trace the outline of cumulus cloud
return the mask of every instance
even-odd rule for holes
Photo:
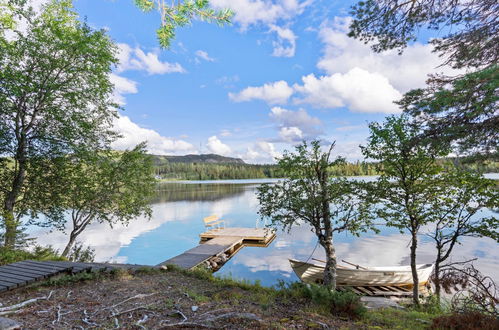
[[[281,139],[285,141],[290,143],[302,141],[304,137],[304,135],[300,128],[296,127],[282,127],[279,131],[279,135]]]
[[[451,72],[449,68],[436,68],[442,63],[442,59],[432,52],[432,45],[415,43],[407,47],[401,56],[396,50],[387,51],[380,53],[374,53],[370,47],[361,41],[347,37],[351,17],[335,17],[334,19],[326,23],[320,28],[319,36],[324,45],[324,54],[317,64],[318,68],[325,70],[329,74],[341,73],[345,74],[354,68],[359,68],[372,73],[377,73],[387,78],[390,84],[400,92],[404,93],[410,89],[424,86],[428,73],[443,71],[447,73]]]
[[[119,50],[118,56],[119,64],[117,70],[119,72],[130,70],[137,70],[146,71],[149,75],[172,73],[182,73],[186,70],[178,63],[162,62],[159,58],[159,51],[145,53],[140,47],[133,48],[127,44],[120,43],[118,44]]]
[[[211,0],[210,4],[216,8],[231,8],[235,13],[233,20],[234,22],[239,24],[244,31],[251,25],[262,24],[272,24],[279,20],[288,20],[302,13],[305,8],[313,2],[313,0],[302,1],[294,0],[273,1],[271,0]]]
[[[270,104],[283,104],[287,102],[290,97],[293,93],[293,88],[289,86],[287,82],[282,80],[276,82],[264,84],[263,86],[255,87],[248,87],[244,89],[238,93],[229,93],[229,97],[232,101],[239,102],[254,100],[256,99],[263,100]]]
[[[274,144],[266,141],[258,141],[248,148],[246,152],[242,157],[246,162],[253,163],[273,163],[276,158],[280,158],[282,156],[276,149]]]
[[[208,150],[213,153],[221,155],[228,155],[232,151],[230,147],[219,140],[217,136],[212,136],[208,139],[207,146]]]
[[[210,4],[216,8],[231,8],[236,13],[232,20],[240,26],[242,31],[246,31],[252,25],[258,26],[262,25],[268,27],[271,32],[275,32],[277,37],[276,41],[273,41],[273,56],[282,57],[291,57],[295,55],[296,41],[296,36],[289,27],[281,27],[276,24],[281,22],[285,26],[295,17],[303,13],[306,7],[311,4],[314,0],[307,0],[303,1],[295,0],[282,0],[278,1],[270,0],[211,0]]]
[[[278,39],[272,43],[274,48],[273,51],[272,56],[279,57],[292,57],[295,55],[296,45],[296,41],[297,37],[291,29],[287,28],[283,28],[273,24],[269,26],[272,32],[276,32]]]
[[[209,56],[209,54],[205,51],[201,50],[197,50],[195,53],[196,57],[200,58],[206,61],[211,62],[215,61],[215,59]]]
[[[113,96],[114,101],[120,105],[125,105],[125,99],[124,94],[135,94],[138,92],[137,87],[137,82],[121,76],[112,73],[109,77],[110,81],[114,85],[114,89]]]
[[[269,115],[274,121],[278,123],[279,127],[284,128],[289,128],[291,127],[298,128],[302,137],[304,132],[308,135],[316,135],[321,133],[319,127],[323,125],[322,121],[315,117],[310,116],[304,109],[300,109],[296,111],[288,110],[281,107],[273,107]],[[299,131],[294,130],[295,132]]]
[[[123,136],[112,144],[113,148],[121,150],[133,148],[133,147],[142,142],[146,141],[148,152],[159,155],[164,155],[180,153],[193,152],[195,151],[194,146],[186,141],[162,136],[157,132],[151,129],[144,128],[131,121],[129,117],[125,116],[119,116],[114,123],[115,130]]]
[[[293,89],[302,94],[302,98],[295,99],[295,103],[307,103],[320,108],[328,108],[347,107],[354,112],[383,113],[397,113],[401,111],[393,102],[401,98],[401,93],[392,86],[386,77],[378,73],[371,73],[365,70],[358,68],[354,68],[345,74],[338,73],[328,76],[323,76],[318,78],[313,74],[302,77],[302,85],[295,84]]]

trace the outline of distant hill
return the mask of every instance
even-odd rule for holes
[[[152,155],[154,163],[157,166],[162,165],[168,163],[196,163],[219,164],[246,164],[242,159],[238,158],[227,157],[215,154],[201,154],[199,155],[193,154],[182,156],[172,156]]]

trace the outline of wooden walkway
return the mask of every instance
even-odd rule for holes
[[[221,228],[210,230],[200,234],[201,244],[189,250],[158,265],[159,266],[171,264],[178,266],[185,269],[191,269],[203,263],[212,268],[213,271],[218,270],[222,265],[236,254],[239,250],[245,246],[251,246],[266,247],[275,239],[275,231],[269,229],[259,228]]]
[[[0,292],[21,287],[33,282],[49,278],[56,275],[63,274],[75,274],[84,272],[109,270],[119,268],[124,268],[128,269],[145,267],[141,265],[111,264],[97,263],[85,263],[58,261],[40,261],[26,260],[2,266],[0,266]],[[144,266],[148,267],[152,266]]]

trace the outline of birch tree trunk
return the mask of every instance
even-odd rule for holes
[[[417,233],[414,229],[412,232],[412,240],[410,248],[410,258],[411,268],[413,280],[413,302],[416,307],[420,307],[419,298],[419,280],[417,270],[416,261],[417,237]]]
[[[326,254],[326,261],[323,280],[325,286],[329,287],[332,291],[336,289],[336,276],[337,278],[336,269],[337,263],[335,249],[332,240],[325,240],[323,244],[322,244],[325,250]]]

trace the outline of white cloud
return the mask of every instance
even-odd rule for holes
[[[288,85],[286,81],[281,80],[273,83],[267,83],[262,86],[258,87],[248,87],[238,93],[229,93],[229,98],[233,101],[238,102],[242,102],[257,99],[263,100],[270,104],[283,104],[287,102],[289,98],[293,93],[293,88]]]
[[[291,29],[287,28],[283,28],[273,24],[269,26],[272,32],[276,32],[278,37],[277,41],[274,41],[273,44],[274,49],[272,55],[276,57],[292,57],[295,55],[296,45],[296,41],[297,37],[296,36]]]
[[[146,140],[148,152],[153,154],[164,155],[179,153],[194,152],[195,150],[193,145],[185,141],[162,136],[157,132],[151,129],[144,128],[131,121],[127,116],[121,116],[115,120],[114,125],[116,131],[120,133],[123,136],[112,144],[113,148],[121,150],[125,149],[129,149]]]
[[[283,155],[276,151],[274,144],[269,142],[263,141],[257,141],[253,146],[248,148],[246,152],[242,157],[246,162],[253,163],[273,163],[275,160],[275,158],[279,158]]]
[[[305,8],[313,2],[310,0],[300,2],[297,0],[282,0],[278,1],[266,0],[211,0],[210,4],[216,8],[230,8],[236,13],[232,20],[239,24],[244,31],[251,25],[262,24],[272,24],[279,20],[288,20],[302,13]]]
[[[407,47],[401,56],[396,50],[387,51],[380,53],[374,53],[369,46],[361,41],[347,37],[348,27],[352,18],[342,17],[336,17],[331,21],[326,23],[320,28],[319,37],[325,45],[323,57],[318,61],[318,67],[324,70],[329,74],[341,73],[345,74],[354,68],[359,68],[372,73],[378,73],[387,78],[390,84],[403,93],[410,89],[424,86],[428,74],[440,71],[451,72],[448,68],[437,68],[443,61],[438,55],[432,52],[432,45],[415,43]]]
[[[353,112],[384,113],[397,113],[401,111],[393,102],[401,98],[401,93],[394,88],[389,82],[387,78],[378,73],[371,73],[365,70],[358,68],[354,68],[345,74],[338,73],[328,76],[323,76],[318,78],[313,74],[302,77],[303,85],[294,84],[294,89],[303,95],[303,98],[294,99],[296,103],[307,103],[320,108],[334,108],[346,106]]]
[[[219,140],[217,136],[212,136],[208,138],[207,147],[210,152],[221,155],[228,155],[232,151],[230,147]]]
[[[195,53],[196,56],[206,61],[211,62],[215,61],[215,59],[209,56],[209,54],[205,51],[201,50],[197,50]]]
[[[281,23],[285,26],[289,25],[290,21],[295,17],[303,13],[306,7],[310,5],[314,0],[307,0],[303,1],[295,0],[210,0],[211,5],[218,9],[223,8],[230,8],[236,13],[232,20],[239,25],[242,31],[246,31],[251,26],[265,26],[269,28],[271,32],[277,32],[277,41],[273,41],[273,56],[282,57],[291,57],[295,55],[296,41],[296,36],[289,28],[277,26],[277,23]]]
[[[120,76],[113,73],[109,75],[110,82],[114,85],[113,100],[120,105],[124,105],[125,101],[124,94],[135,94],[138,92],[137,87],[137,82],[121,76]]]
[[[178,63],[162,62],[159,58],[159,51],[145,53],[140,47],[131,48],[128,44],[120,43],[118,44],[119,50],[118,56],[119,64],[117,70],[119,72],[130,70],[142,70],[151,75],[155,74],[178,73],[182,73],[186,70]]]
[[[220,136],[224,137],[231,136],[232,134],[230,130],[224,129],[220,132]]]
[[[321,132],[318,126],[322,126],[323,124],[321,120],[315,117],[310,116],[304,109],[300,109],[297,111],[293,111],[289,110],[279,107],[273,107],[269,115],[272,119],[278,123],[280,127],[292,127],[299,128],[301,132],[308,134],[315,135],[319,134]]]
[[[285,141],[290,143],[297,142],[303,140],[304,136],[302,131],[297,127],[282,127],[279,131],[279,136]]]

